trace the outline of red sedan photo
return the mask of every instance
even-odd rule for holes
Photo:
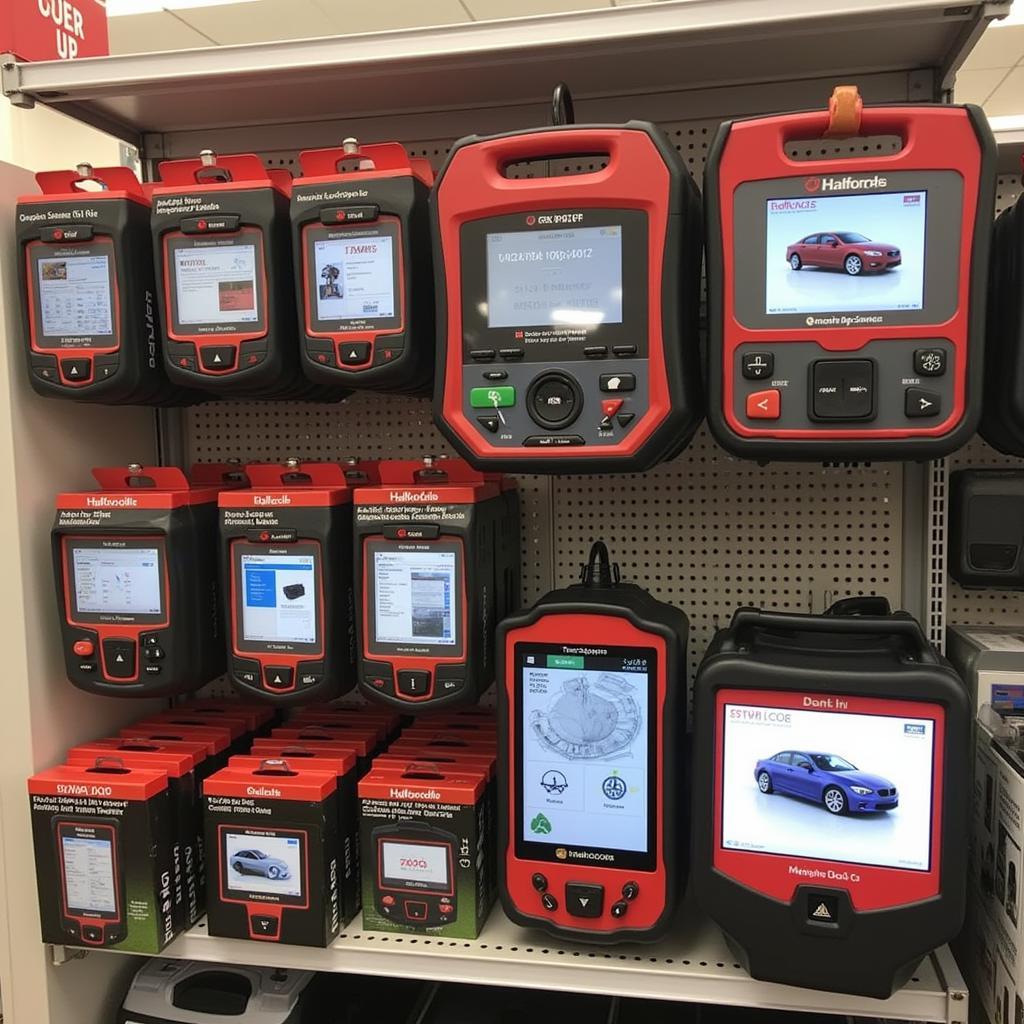
[[[866,272],[883,271],[900,266],[901,254],[899,248],[889,243],[874,241],[857,232],[842,231],[808,235],[799,241],[788,246],[786,258],[791,268],[796,271],[806,266],[840,270],[851,276],[857,276]]]

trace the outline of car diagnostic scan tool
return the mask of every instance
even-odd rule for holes
[[[713,641],[699,671],[694,690],[693,849],[694,894],[704,911],[722,927],[737,957],[756,979],[884,998],[910,979],[922,957],[960,932],[964,913],[968,789],[971,712],[965,687],[950,665],[933,651],[917,622],[905,613],[881,614],[860,598],[847,611],[867,614],[796,615],[741,609]]]
[[[329,385],[399,392],[423,392],[429,389],[434,363],[434,308],[427,201],[434,174],[425,158],[411,158],[399,143],[362,144],[347,138],[341,147],[301,152],[302,175],[291,186],[291,213],[303,370],[310,379]]]
[[[53,825],[61,883],[62,924],[71,940],[94,946],[110,946],[122,941],[127,934],[123,872],[120,859],[117,820],[79,819],[56,815]]]
[[[713,436],[732,454],[758,459],[935,458],[957,449],[974,433],[980,410],[986,284],[994,195],[995,145],[983,113],[978,107],[949,105],[858,107],[841,125],[825,110],[724,122],[709,153],[705,179],[709,340],[708,415]],[[796,150],[812,143],[816,151],[830,134],[867,137],[898,136],[903,146],[894,153],[797,157]]]
[[[504,909],[513,922],[588,941],[655,940],[669,925],[686,882],[686,802],[682,754],[686,731],[686,648],[689,622],[680,610],[659,602],[634,584],[619,582],[618,566],[610,566],[606,547],[596,543],[579,584],[548,594],[527,612],[505,620],[499,627],[499,882]]]
[[[163,371],[153,305],[155,291],[149,223],[151,203],[133,172],[126,167],[96,168],[83,163],[74,170],[40,172],[35,176],[42,194],[18,197],[17,236],[22,255],[19,263],[24,331],[27,343],[30,378],[34,390],[44,395],[111,404],[167,404],[185,395],[170,385]]]
[[[94,469],[100,490],[58,494],[56,519],[52,532],[52,550],[66,668],[69,680],[81,689],[118,696],[160,696],[197,689],[225,671],[216,570],[217,486],[191,486],[181,469],[133,466]]]
[[[455,869],[458,842],[456,835],[421,821],[399,821],[374,828],[372,835],[372,844],[376,854],[375,910],[389,920],[406,926],[428,928],[443,925],[455,919],[457,908]]]
[[[547,128],[459,140],[452,149],[431,195],[438,315],[434,410],[441,432],[475,466],[527,472],[642,471],[683,449],[700,420],[698,318],[702,234],[699,193],[682,159],[657,126],[636,120],[620,125],[575,125],[557,102],[558,124]],[[530,160],[550,160],[552,175],[513,177],[509,167]],[[594,168],[580,174],[562,173],[582,155]]]

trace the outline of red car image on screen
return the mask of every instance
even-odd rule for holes
[[[857,232],[843,231],[809,235],[787,247],[786,259],[794,272],[805,267],[840,270],[851,276],[857,276],[863,273],[889,270],[901,264],[901,253],[899,248],[890,243],[875,241]]]
[[[758,788],[763,795],[778,793],[801,798],[820,804],[831,814],[840,815],[893,810],[899,804],[896,784],[880,776],[861,771],[848,761],[836,754],[788,750],[757,762],[754,774]]]

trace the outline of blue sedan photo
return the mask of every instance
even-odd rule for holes
[[[289,878],[290,872],[288,864],[282,860],[271,857],[262,851],[254,850],[240,850],[231,857],[231,867],[239,874],[250,874],[261,875],[272,880],[285,879]]]
[[[801,798],[823,805],[830,814],[839,815],[892,810],[899,805],[896,785],[884,777],[861,771],[848,761],[836,754],[788,750],[757,762],[754,774],[758,788],[762,794],[778,793]]]

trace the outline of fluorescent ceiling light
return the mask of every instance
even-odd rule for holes
[[[106,0],[106,12],[108,17],[127,16],[167,11],[203,8],[230,4],[258,2],[258,0]]]
[[[1016,0],[1007,16],[1001,19],[994,19],[991,23],[991,27],[996,28],[1005,27],[1024,26],[1024,0]]]
[[[988,118],[989,124],[993,131],[1011,131],[1024,130],[1024,114],[1016,114],[1012,115],[994,116]]]

